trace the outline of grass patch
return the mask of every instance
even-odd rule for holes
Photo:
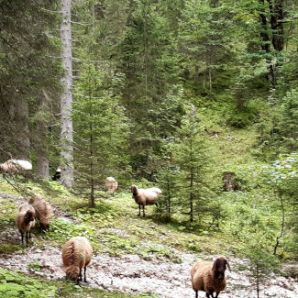
[[[154,297],[149,295],[130,295],[117,292],[109,292],[102,290],[77,286],[70,282],[62,281],[50,281],[35,277],[29,277],[21,273],[0,268],[0,298],[37,298],[62,297],[69,298],[78,297],[101,298],[122,298],[135,297],[137,298]],[[37,265],[33,263],[34,269]]]

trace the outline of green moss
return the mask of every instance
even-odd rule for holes
[[[5,253],[5,254],[9,254],[22,250],[22,247],[20,245],[7,243],[0,243],[0,254]]]

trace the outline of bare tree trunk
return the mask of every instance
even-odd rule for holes
[[[63,83],[64,90],[61,99],[61,155],[62,159],[61,176],[61,182],[67,187],[72,187],[74,178],[73,177],[73,126],[71,117],[72,109],[72,48],[71,25],[71,0],[61,0],[62,8],[61,6],[62,16],[61,32],[62,48],[62,60],[65,72]]]
[[[28,117],[29,119],[29,111],[28,102],[21,96],[16,99],[11,107],[10,113],[14,122],[16,123],[16,129],[14,133],[14,138],[15,142],[14,145],[16,149],[16,154],[13,158],[18,158],[25,159],[29,160],[30,154],[30,142],[29,122]]]
[[[39,111],[43,116],[37,120],[36,130],[36,134],[37,138],[35,142],[36,151],[37,157],[37,162],[36,175],[41,178],[45,179],[49,179],[49,171],[48,148],[48,119],[43,115],[48,115],[49,111],[49,107],[48,100],[50,100],[45,91],[43,93],[40,97],[40,104]]]

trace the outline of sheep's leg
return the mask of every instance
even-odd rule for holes
[[[198,291],[195,291],[195,298],[198,298]]]
[[[145,217],[145,205],[141,206],[143,207],[143,217]]]
[[[29,232],[25,232],[26,245],[27,244],[28,246],[29,240]]]
[[[217,298],[219,294],[219,292],[216,292],[216,294],[215,298]]]
[[[86,275],[86,265],[84,268],[84,282],[87,282]]]
[[[141,205],[139,203],[139,212],[138,216],[141,216]]]
[[[82,281],[82,269],[80,267],[79,276],[79,280]]]
[[[24,243],[24,233],[21,231],[20,230],[21,236],[21,242],[23,246]]]

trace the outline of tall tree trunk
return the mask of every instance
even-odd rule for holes
[[[49,171],[48,148],[48,123],[47,119],[44,118],[46,117],[41,117],[41,119],[38,119],[37,126],[37,130],[36,134],[37,134],[36,146],[37,162],[36,175],[41,178],[46,179],[50,178],[49,177]],[[43,115],[47,115],[49,111],[49,106],[47,102],[48,100],[47,94],[44,91],[40,98],[40,105],[39,112]]]
[[[25,159],[30,160],[30,145],[29,118],[29,109],[27,100],[21,96],[16,99],[11,107],[10,113],[13,115],[12,118],[15,123],[15,128],[14,137],[15,141],[13,145],[15,146],[16,150],[16,155],[12,157],[16,158]]]
[[[61,99],[61,155],[62,159],[61,176],[61,182],[67,187],[72,187],[74,178],[73,177],[73,126],[71,117],[72,109],[72,48],[71,25],[71,0],[61,0],[62,8],[61,6],[62,16],[61,32],[62,48],[62,62],[64,67],[65,73],[63,81],[63,85],[64,89]]]
[[[265,52],[266,56],[266,60],[268,71],[268,76],[267,78],[270,83],[272,88],[275,89],[276,81],[275,69],[272,63],[271,51],[270,46],[271,42],[268,29],[268,25],[266,16],[265,7],[265,1],[263,0],[259,0],[260,5],[260,9],[259,16],[261,28],[260,32],[261,42],[261,47],[264,52]]]
[[[284,0],[267,0],[269,5],[270,13],[270,21],[272,33],[272,44],[275,50],[281,52],[284,48],[284,29],[283,24],[284,20],[284,10],[283,8]]]

